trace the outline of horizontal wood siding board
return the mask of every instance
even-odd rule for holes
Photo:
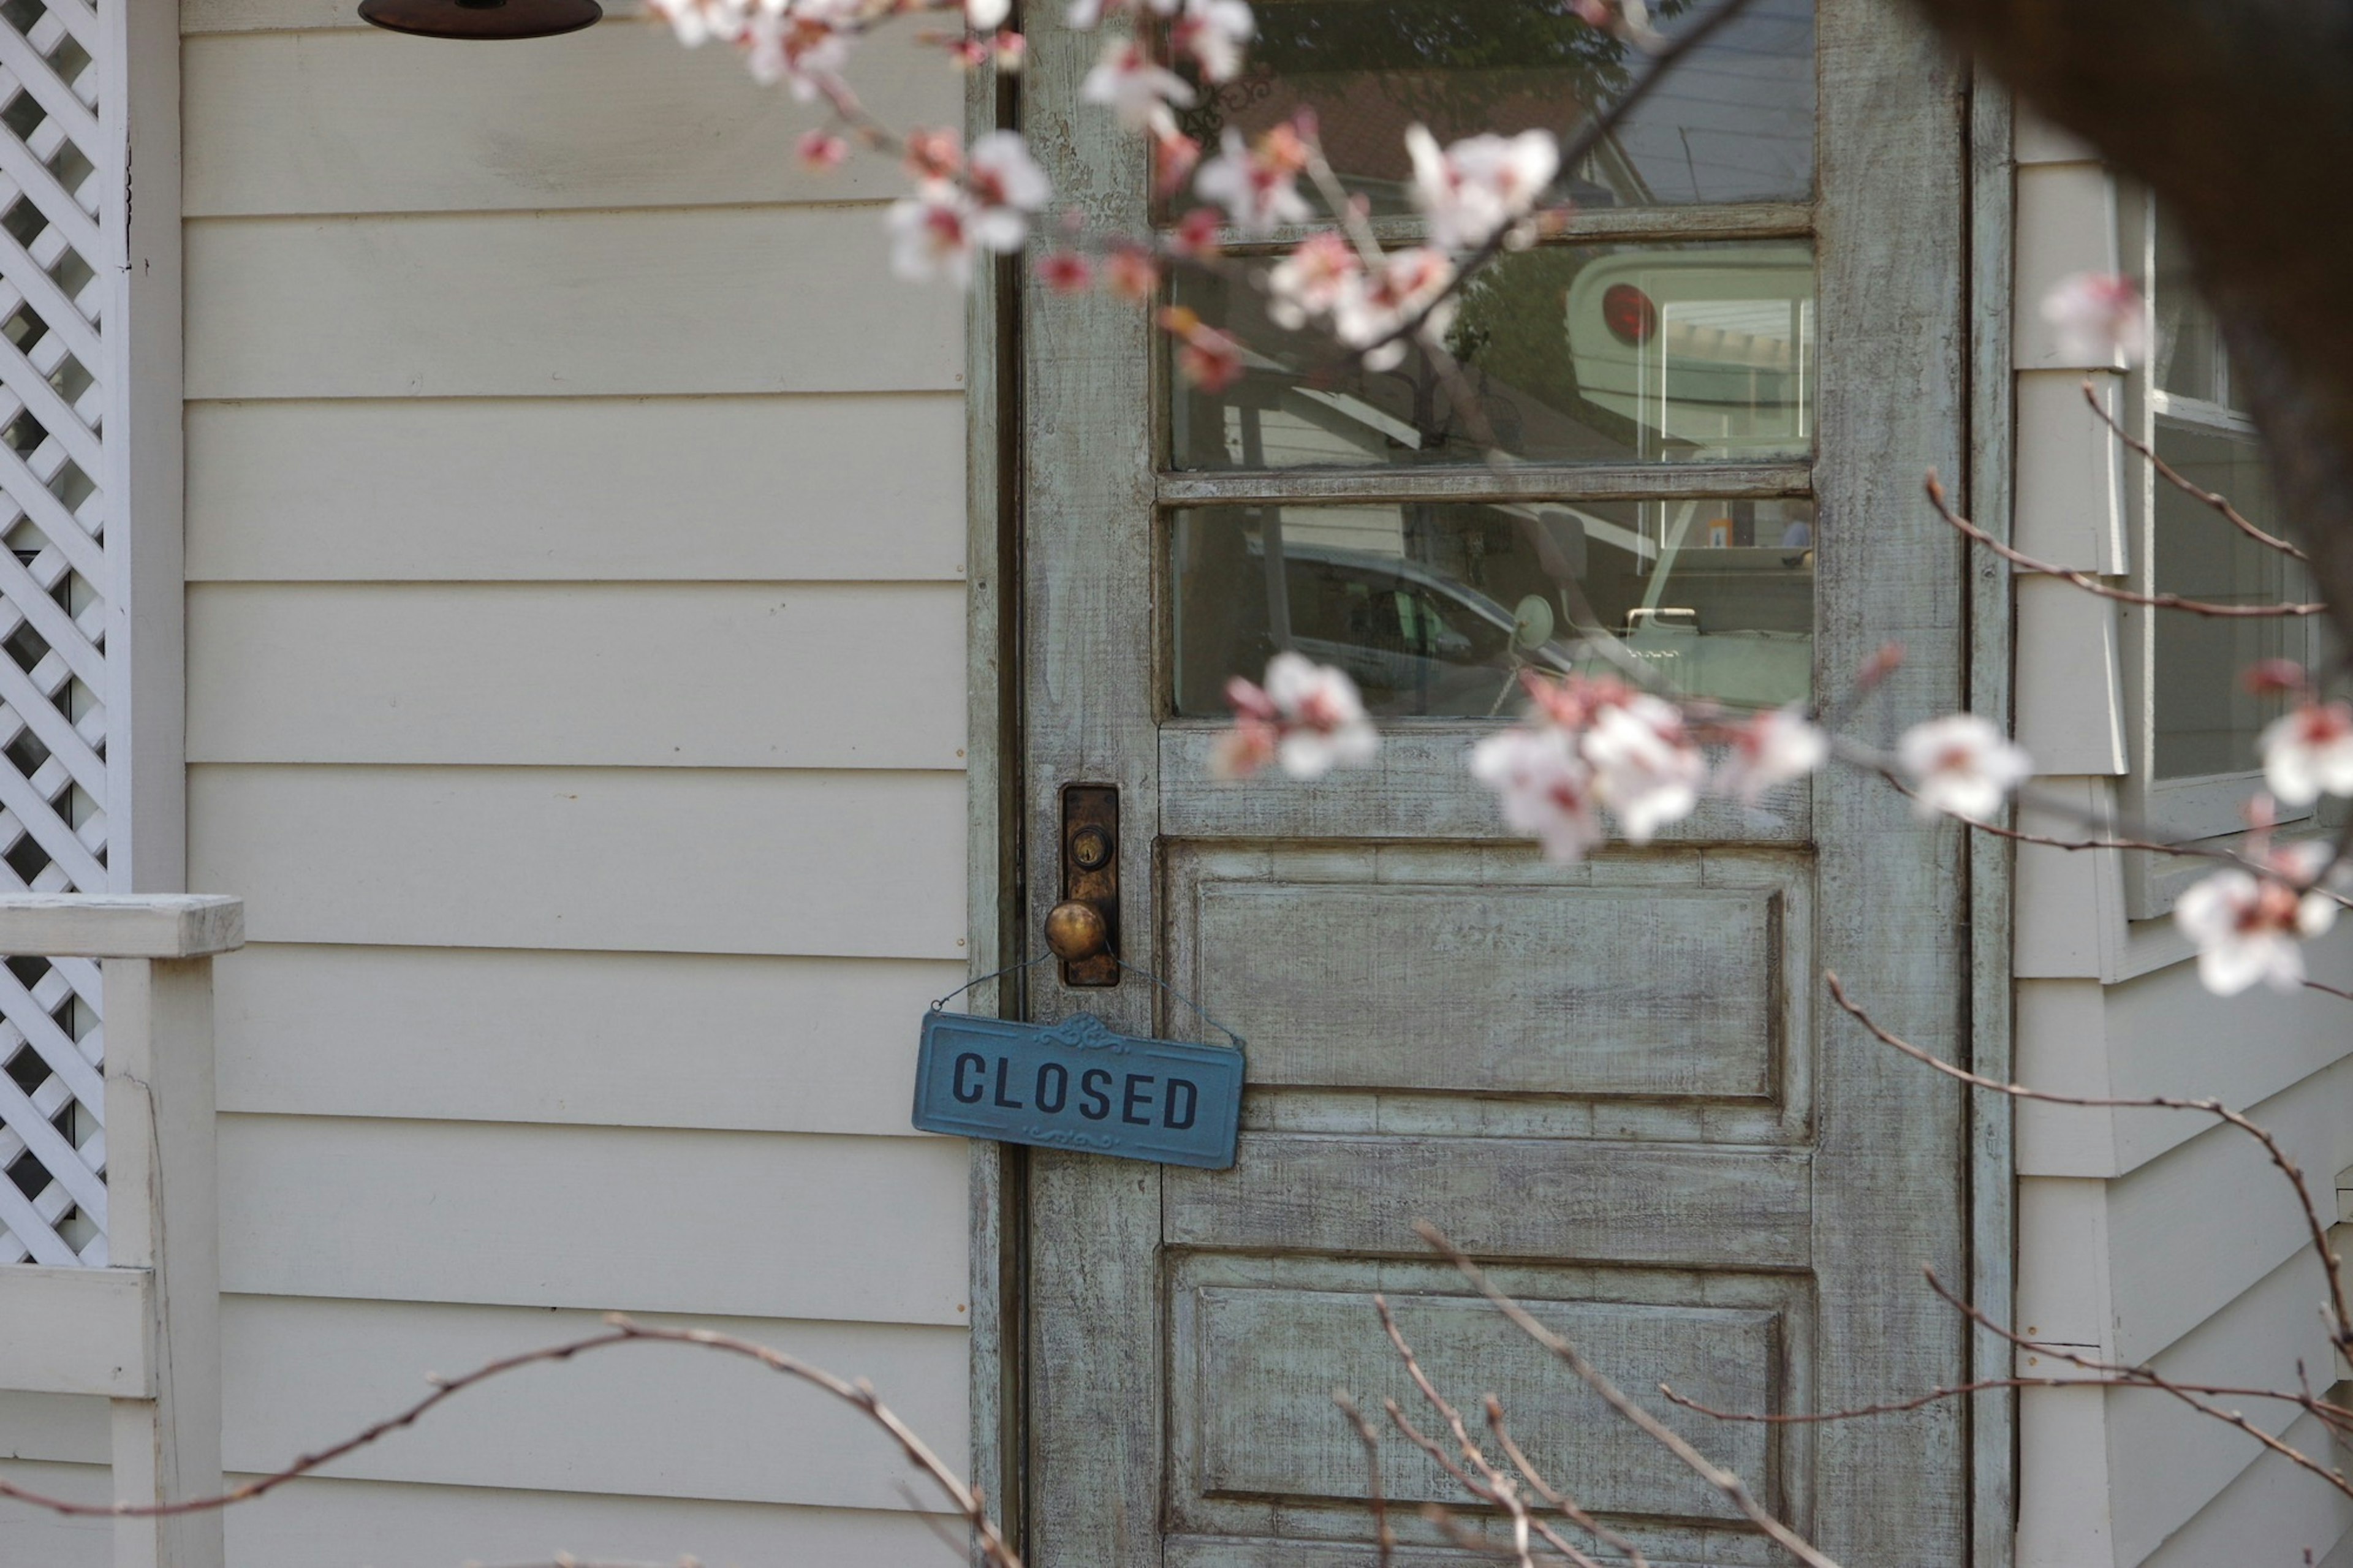
[[[1810,1258],[1810,1186],[1808,1157],[1802,1153],[1618,1142],[1480,1138],[1384,1139],[1346,1135],[1247,1132],[1235,1171],[1170,1170],[1164,1173],[1163,1226],[1168,1245],[1375,1255],[1415,1253],[1414,1222],[1428,1218],[1471,1253],[1487,1257],[1655,1263],[1704,1262],[1712,1267],[1803,1268]]]
[[[909,1136],[914,1035],[924,1005],[964,982],[957,961],[821,960],[756,957],[258,944],[216,966],[219,1105],[225,1111]]]
[[[6,1542],[12,1563],[22,1563],[28,1568],[115,1568],[112,1521],[104,1518],[68,1518],[28,1504],[0,1498],[0,1542]],[[75,1464],[25,1460],[0,1460],[0,1481],[84,1503],[101,1504],[114,1500],[110,1468],[101,1464]]]
[[[333,1477],[480,1487],[904,1510],[916,1482],[892,1444],[861,1416],[814,1390],[744,1360],[688,1347],[649,1345],[621,1347],[496,1380],[328,1470]],[[224,1458],[230,1471],[272,1470],[416,1400],[434,1374],[449,1375],[503,1355],[596,1332],[599,1315],[368,1301],[343,1302],[230,1296],[223,1302]],[[682,1322],[765,1343],[845,1376],[863,1377],[959,1471],[964,1461],[965,1333],[960,1330],[698,1317]]]
[[[153,1273],[148,1269],[73,1267],[54,1268],[19,1264],[0,1266],[0,1389],[136,1400],[154,1397],[154,1378],[150,1349],[153,1305]]]
[[[194,398],[563,395],[949,390],[962,385],[961,297],[950,288],[912,288],[891,275],[880,204],[829,207],[693,208],[537,214],[191,220],[185,228],[188,298],[185,395]]]
[[[963,397],[953,393],[902,395],[191,403],[186,408],[188,573],[191,581],[734,580],[961,581],[965,574]]]
[[[1170,837],[1499,839],[1504,834],[1490,794],[1462,788],[1470,746],[1494,725],[1408,723],[1388,729],[1374,763],[1303,782],[1266,773],[1246,781],[1219,779],[1212,763],[1223,727],[1188,724],[1165,726],[1159,735],[1161,832]],[[1783,789],[1752,809],[1725,799],[1704,800],[1692,816],[1659,833],[1658,843],[1807,843],[1811,808],[1804,789]]]
[[[964,952],[964,785],[956,773],[801,773],[785,771],[201,765],[189,769],[190,875],[193,886],[236,889],[246,898],[248,934],[255,941],[952,959]]]
[[[832,174],[809,171],[794,153],[795,139],[820,118],[811,107],[754,79],[732,49],[681,49],[664,28],[607,25],[515,50],[458,47],[371,28],[285,34],[222,35],[191,39],[183,49],[183,210],[187,217],[758,204],[887,198],[903,194],[906,177],[892,160],[860,154]],[[916,43],[912,26],[889,28],[859,51],[857,86],[867,107],[892,126],[946,122],[956,112],[962,83],[942,49]]]
[[[2353,1501],[2284,1457],[2263,1452],[2240,1478],[2146,1560],[2148,1568],[2200,1568],[2260,1560],[2271,1542],[2283,1543],[2277,1555],[2290,1563],[2301,1563],[2306,1550],[2327,1568],[2342,1568],[2348,1554],[2330,1552],[2353,1528]],[[2330,1450],[2331,1434],[2318,1419],[2306,1415],[2286,1431],[2286,1442],[2306,1454],[2324,1456],[2323,1464],[2339,1464]]]
[[[196,762],[369,763],[959,770],[964,762],[965,688],[955,678],[964,647],[964,590],[959,584],[199,584],[187,596],[188,758]]]
[[[92,1394],[69,1395],[0,1389],[0,1457],[104,1466],[111,1462],[111,1405],[107,1399]]]
[[[709,1564],[806,1563],[833,1568],[902,1568],[944,1558],[931,1519],[907,1511],[508,1489],[474,1484],[455,1486],[321,1479],[299,1481],[273,1494],[266,1506],[233,1510],[227,1519],[228,1559],[241,1568],[440,1568],[466,1563],[550,1563],[560,1551],[585,1562],[674,1563],[685,1557]],[[920,1498],[923,1483],[909,1479]]]
[[[1260,1083],[1490,1092],[1761,1098],[1770,1090],[1777,1034],[1778,901],[1769,890],[1630,886],[1588,889],[1293,885],[1210,880],[1197,892],[1196,986],[1203,1007],[1251,1039],[1250,1080]],[[1479,996],[1495,1009],[1474,1025],[1462,1017],[1461,997]],[[1456,1042],[1440,1060],[1430,1057],[1432,1038]]]
[[[220,1120],[222,1272],[225,1289],[252,1293],[955,1325],[965,1323],[965,1148],[957,1141],[228,1115]]]

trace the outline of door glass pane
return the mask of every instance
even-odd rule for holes
[[[1243,73],[1180,119],[1184,130],[1214,146],[1228,127],[1250,136],[1311,110],[1335,171],[1379,214],[1409,212],[1404,129],[1423,122],[1441,142],[1478,133],[1550,129],[1565,146],[1594,110],[1614,100],[1644,67],[1641,54],[1576,17],[1570,0],[1261,0]],[[1563,191],[1586,208],[1808,198],[1812,189],[1815,84],[1812,0],[1754,0],[1748,10],[1683,59],[1594,157],[1564,174]],[[1666,0],[1652,8],[1668,34],[1697,7]]]
[[[2247,772],[2257,766],[2255,738],[2279,710],[2278,700],[2253,695],[2241,679],[2249,665],[2264,658],[2305,656],[2305,627],[2285,618],[2230,619],[2161,612],[2156,621],[2153,689],[2155,777],[2176,778]],[[2305,595],[2308,585],[2284,556],[2246,537],[2207,507],[2165,483],[2157,487],[2153,570],[2157,589],[2226,605],[2261,603]],[[2193,484],[2226,494],[2255,525],[2276,533],[2279,528],[2258,444],[2251,437],[2182,428],[2160,422],[2156,443],[2159,455]]]
[[[1476,463],[1489,440],[1508,458],[1536,462],[1799,459],[1811,452],[1816,373],[1814,268],[1810,247],[1802,241],[1637,247],[1546,247],[1505,257],[1469,282],[1446,342],[1462,374],[1451,380],[1418,351],[1390,371],[1366,372],[1315,331],[1285,334],[1264,315],[1260,293],[1219,277],[1187,271],[1175,285],[1174,299],[1247,344],[1246,369],[1236,384],[1214,395],[1173,380],[1168,393],[1174,466],[1184,468]]]
[[[1680,500],[1662,502],[1373,503],[1200,508],[1176,512],[1173,523],[1175,711],[1181,715],[1223,716],[1225,682],[1236,673],[1257,677],[1273,651],[1287,647],[1347,670],[1375,713],[1389,717],[1515,714],[1517,669],[1602,672],[1612,667],[1588,640],[1612,641],[1678,692],[1752,707],[1804,700],[1810,694],[1814,512],[1810,501]]]

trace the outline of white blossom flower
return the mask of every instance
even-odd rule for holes
[[[917,281],[943,276],[961,288],[969,280],[971,258],[976,242],[974,225],[977,211],[963,189],[944,180],[924,181],[914,196],[893,202],[886,219],[893,239],[892,268],[902,277]]]
[[[670,25],[680,43],[691,48],[715,38],[732,40],[741,36],[745,24],[747,8],[742,0],[650,0],[651,9]]]
[[[965,0],[965,9],[968,26],[976,33],[992,33],[1001,26],[1010,14],[1011,0]]]
[[[1334,331],[1343,342],[1360,351],[1363,363],[1375,372],[1394,368],[1407,354],[1407,343],[1396,335],[1426,309],[1430,311],[1422,329],[1441,337],[1451,322],[1458,302],[1452,298],[1440,299],[1455,277],[1454,265],[1442,252],[1428,246],[1387,253],[1378,268],[1344,292],[1334,311]]]
[[[1414,123],[1405,132],[1412,166],[1411,195],[1430,222],[1430,241],[1440,250],[1470,251],[1527,217],[1558,170],[1558,144],[1551,132],[1534,129],[1511,137],[1485,133],[1457,142],[1442,151],[1428,129]]]
[[[1580,741],[1579,751],[1594,770],[1595,795],[1615,816],[1629,842],[1646,845],[1660,828],[1687,816],[1694,809],[1706,770],[1704,757],[1688,737],[1680,711],[1653,695],[1633,694],[1624,702],[1603,708]]]
[[[2120,358],[2126,366],[2138,364],[2148,354],[2150,333],[2147,308],[2138,289],[2129,279],[2115,274],[2086,272],[2069,276],[2052,288],[2042,302],[2042,315],[2055,330],[2059,352],[2067,360],[2107,363]]]
[[[1278,325],[1294,331],[1335,310],[1362,278],[1363,266],[1354,247],[1341,235],[1326,231],[1309,237],[1269,271],[1267,280],[1269,293],[1268,314]]]
[[[2215,873],[2185,890],[2176,904],[2176,925],[2197,946],[2200,980],[2208,990],[2221,995],[2233,995],[2261,982],[2277,990],[2294,990],[2301,986],[2305,974],[2300,942],[2328,930],[2337,910],[2334,900],[2319,890],[2300,891],[2285,881],[2232,868]]]
[[[1471,752],[1471,775],[1494,791],[1505,826],[1537,838],[1546,858],[1559,863],[1577,862],[1603,837],[1590,765],[1578,754],[1572,735],[1560,728],[1517,726],[1481,740]]]
[[[2284,804],[2298,806],[2309,805],[2322,795],[2353,795],[2353,707],[2340,700],[2324,704],[2306,700],[2263,730],[2259,742],[2267,787]]]
[[[1223,207],[1244,235],[1262,236],[1280,225],[1305,223],[1313,216],[1311,207],[1296,190],[1295,178],[1304,163],[1301,142],[1288,126],[1279,126],[1248,147],[1238,131],[1229,126],[1223,133],[1219,156],[1203,163],[1195,175],[1195,188],[1201,198]]]
[[[1986,821],[1997,813],[2010,791],[2031,774],[2031,759],[1980,714],[1953,714],[1915,725],[1901,737],[1897,750],[1898,763],[1910,783],[1922,816],[1947,814],[1972,821]]]
[[[1246,0],[1185,0],[1183,9],[1168,30],[1172,51],[1195,59],[1205,80],[1214,84],[1230,81],[1240,72],[1243,47],[1255,33],[1255,17]]]
[[[1008,130],[987,132],[975,141],[965,160],[965,184],[976,207],[972,222],[974,242],[990,250],[1008,253],[1018,250],[1028,238],[1028,215],[1042,207],[1051,195],[1050,181],[1029,155],[1020,135]]]
[[[1757,714],[1733,730],[1731,749],[1715,784],[1719,791],[1753,806],[1766,792],[1810,774],[1828,759],[1829,739],[1795,704]]]
[[[1086,101],[1111,106],[1123,125],[1131,131],[1174,130],[1171,106],[1187,109],[1197,101],[1193,89],[1172,72],[1154,63],[1140,42],[1133,38],[1116,37],[1107,40],[1101,58],[1082,83],[1082,96]]]
[[[1318,664],[1288,649],[1270,659],[1263,687],[1239,677],[1229,682],[1227,697],[1236,710],[1235,727],[1221,739],[1211,765],[1219,777],[1243,777],[1272,760],[1293,778],[1317,779],[1336,766],[1359,766],[1370,762],[1378,751],[1378,733],[1366,716],[1356,684],[1342,669]]]

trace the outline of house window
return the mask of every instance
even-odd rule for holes
[[[1811,497],[1819,359],[1812,213],[1815,71],[1810,0],[1761,0],[1690,57],[1596,153],[1563,174],[1581,217],[1559,237],[1501,258],[1470,281],[1444,336],[1445,351],[1368,370],[1316,330],[1283,332],[1256,289],[1215,271],[1181,272],[1170,300],[1250,345],[1242,375],[1212,392],[1164,369],[1164,499],[1189,499],[1167,515],[1175,713],[1222,716],[1226,678],[1288,647],[1348,670],[1382,717],[1478,718],[1517,711],[1517,672],[1602,671],[1635,658],[1678,692],[1748,708],[1805,700],[1812,693],[1815,511]],[[1478,0],[1276,0],[1260,7],[1254,72],[1208,97],[1184,127],[1213,147],[1228,131],[1251,135],[1311,109],[1340,181],[1365,202],[1386,243],[1411,244],[1421,230],[1408,196],[1404,131],[1419,122],[1440,138],[1543,126],[1564,141],[1644,68],[1639,55],[1559,7]],[[1230,247],[1243,255],[1285,248],[1289,234]]]

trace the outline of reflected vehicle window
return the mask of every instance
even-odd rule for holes
[[[1801,458],[1811,453],[1816,374],[1815,276],[1811,250],[1803,241],[1636,247],[1552,246],[1504,257],[1469,283],[1445,345],[1461,370],[1451,376],[1418,350],[1392,371],[1367,372],[1314,331],[1286,334],[1265,317],[1256,292],[1192,270],[1179,276],[1173,298],[1246,344],[1244,374],[1219,394],[1167,381],[1174,466],[1193,469],[1473,463],[1492,445],[1508,459],[1546,462],[1660,462]]]
[[[1809,501],[1680,500],[1662,502],[1285,504],[1190,509],[1175,514],[1171,532],[1176,713],[1222,717],[1227,679],[1261,670],[1272,652],[1288,647],[1345,670],[1359,685],[1370,710],[1384,717],[1483,717],[1517,711],[1517,670],[1602,672],[1613,667],[1594,643],[1641,662],[1672,690],[1746,708],[1803,700],[1811,693],[1814,514]]]
[[[1243,74],[1179,118],[1182,129],[1213,147],[1229,127],[1252,136],[1306,110],[1315,114],[1322,143],[1342,182],[1380,215],[1409,212],[1405,128],[1421,122],[1443,143],[1476,133],[1549,129],[1566,147],[1595,111],[1618,99],[1643,66],[1639,51],[1577,18],[1570,0],[1261,0]],[[1694,49],[1582,166],[1564,171],[1563,192],[1585,209],[1807,199],[1812,189],[1815,86],[1812,0],[1753,0],[1745,13]],[[1651,15],[1668,35],[1700,10],[1688,0],[1654,0]]]

